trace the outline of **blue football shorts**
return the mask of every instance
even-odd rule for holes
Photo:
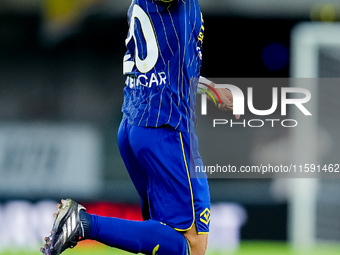
[[[143,219],[146,220],[150,219],[159,221],[172,227],[178,231],[186,231],[191,229],[195,223],[199,234],[207,234],[209,231],[210,215],[210,197],[208,184],[206,176],[194,176],[195,165],[203,166],[203,163],[198,151],[198,143],[196,134],[192,133],[182,133],[167,125],[156,128],[135,126],[129,124],[127,119],[123,119],[120,125],[118,133],[118,144],[120,152],[127,169],[140,197],[141,201]]]

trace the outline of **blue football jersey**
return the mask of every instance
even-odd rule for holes
[[[122,109],[125,118],[133,125],[149,127],[157,127],[167,124],[182,132],[190,132],[196,119],[195,113],[196,91],[196,82],[199,77],[202,56],[201,52],[204,30],[203,19],[199,5],[198,0],[165,0],[161,1],[151,0],[132,0],[128,13],[129,32],[126,41],[127,52],[124,57],[123,71],[126,76],[126,86],[124,90],[124,101]]]

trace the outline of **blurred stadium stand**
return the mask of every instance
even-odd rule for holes
[[[75,124],[88,132],[86,137],[97,137],[93,143],[98,145],[100,151],[93,160],[98,162],[97,166],[87,171],[97,177],[87,180],[86,185],[96,187],[92,194],[82,193],[82,187],[70,189],[68,195],[83,201],[111,201],[125,203],[138,203],[137,194],[125,170],[116,145],[116,134],[121,117],[122,92],[124,85],[124,78],[122,74],[122,59],[125,52],[124,43],[127,31],[126,11],[130,3],[126,0],[117,1],[91,0],[84,1],[70,0],[68,7],[58,5],[58,0],[32,0],[28,1],[12,0],[0,0],[0,179],[0,183],[15,184],[13,189],[0,188],[0,200],[5,201],[16,199],[26,199],[32,201],[43,199],[58,199],[66,194],[57,191],[50,180],[39,188],[28,184],[45,180],[34,171],[35,164],[43,168],[49,156],[40,151],[46,146],[61,152],[65,149],[68,157],[52,152],[56,173],[65,166],[70,158],[85,162],[88,151],[70,150],[72,140],[45,139],[44,131],[56,138],[61,129],[71,129]],[[251,1],[247,0],[200,0],[204,14],[206,30],[203,55],[204,61],[202,72],[206,77],[289,77],[290,32],[294,25],[302,21],[309,21],[313,10],[321,10],[323,1],[297,0],[276,1],[272,0]],[[249,217],[240,235],[246,239],[287,240],[287,201],[274,196],[271,179],[246,179],[242,180],[212,179],[210,183],[212,202],[235,202],[243,205]],[[255,133],[245,129],[232,130],[227,142],[235,148],[227,154],[236,162],[251,162],[252,150],[260,142]],[[280,61],[280,68],[270,68],[264,60],[264,49],[274,43],[287,51],[287,55],[273,51],[274,59]],[[68,177],[80,182],[79,175],[87,174],[79,167],[73,176],[70,172]],[[339,19],[339,5],[335,2],[330,12],[334,14],[335,20]],[[43,128],[41,132],[21,132],[31,125]],[[271,138],[279,136],[274,130],[267,130],[266,136]],[[28,168],[25,160],[36,160]],[[16,128],[23,135],[19,136],[12,132]],[[37,149],[33,159],[30,148]],[[75,134],[73,140],[81,139],[80,134]],[[58,181],[58,175],[51,174],[51,178]],[[210,154],[203,154],[203,158],[208,158]],[[25,178],[18,177],[24,173]]]
[[[316,0],[288,0],[279,2],[274,0],[259,0],[255,1],[243,0],[201,0],[200,4],[203,10],[208,14],[225,16],[227,15],[254,16],[271,18],[275,17],[286,18],[309,18],[311,9],[312,9],[316,6],[321,6],[325,4],[333,4],[337,5],[338,1]],[[43,0],[32,0],[28,1],[12,0],[2,0],[0,5],[2,12],[14,11],[17,12],[37,12],[40,10]],[[83,0],[84,5],[101,5],[107,11],[116,16],[126,16],[126,10],[130,4],[130,1],[120,0],[115,0],[111,1],[105,0]],[[69,2],[79,2],[81,1],[70,0]]]

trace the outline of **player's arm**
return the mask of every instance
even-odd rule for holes
[[[231,110],[233,110],[233,96],[230,90],[229,90],[225,88],[215,88],[215,83],[209,80],[204,77],[200,76],[199,81],[198,87],[200,88],[200,87],[204,86],[209,93],[207,93],[207,96],[209,100],[219,102],[221,99],[222,105],[220,102],[218,105],[219,109],[226,111]],[[240,115],[236,115],[236,119],[239,119]],[[200,89],[197,91],[205,91]],[[217,92],[218,96],[216,94]]]

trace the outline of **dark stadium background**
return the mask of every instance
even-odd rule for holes
[[[138,204],[138,197],[129,179],[119,155],[116,142],[116,134],[121,117],[120,108],[123,99],[122,92],[124,85],[124,78],[122,74],[122,61],[125,50],[124,44],[128,28],[125,15],[114,14],[104,8],[88,9],[85,16],[70,33],[59,40],[50,40],[43,35],[42,28],[44,20],[40,11],[9,10],[0,12],[0,123],[24,123],[28,122],[61,123],[66,122],[89,123],[98,129],[103,140],[104,152],[102,159],[101,189],[95,196],[87,198],[77,194],[74,198],[89,203],[96,201],[110,201],[118,203]],[[271,16],[265,17],[228,13],[214,15],[211,11],[204,15],[205,31],[202,74],[207,77],[289,77],[290,32],[297,23],[310,20],[309,16],[293,17]],[[271,179],[210,179],[210,185],[212,202],[235,202],[241,204],[246,210],[248,218],[241,231],[241,240],[287,240],[287,201],[275,199],[271,191]],[[52,194],[47,192],[38,194],[28,193],[21,195],[13,193],[0,192],[0,203],[18,199],[24,199],[34,202],[44,199],[60,199],[60,194]],[[282,46],[283,52],[270,52],[269,61],[273,61],[274,69],[264,63],[264,49],[273,44]],[[228,144],[239,144],[241,135],[228,137]],[[240,158],[249,157],[249,150],[245,149],[238,153]],[[276,61],[284,61],[280,68],[275,68]],[[247,137],[246,130],[241,134]]]

